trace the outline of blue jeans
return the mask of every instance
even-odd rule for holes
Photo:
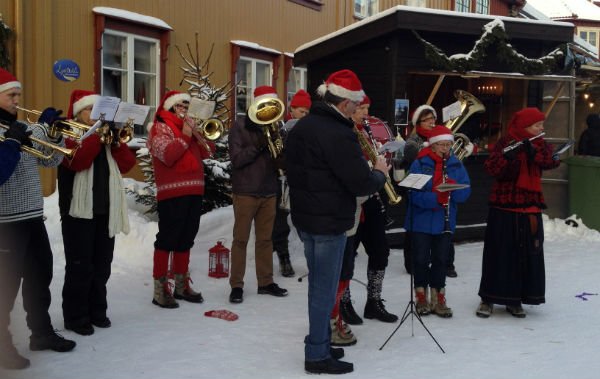
[[[321,235],[311,234],[298,230],[299,235],[304,244],[304,249],[308,270],[308,299],[309,333],[305,338],[305,361],[320,361],[330,357],[330,340],[331,336],[330,321],[331,312],[333,308],[340,275],[346,238],[345,233],[334,235]]]

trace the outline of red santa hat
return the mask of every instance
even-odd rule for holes
[[[339,97],[353,101],[358,102],[362,101],[365,95],[360,81],[357,76],[353,71],[346,69],[332,73],[325,82],[318,87],[317,91],[322,97],[327,92]]]
[[[429,145],[442,141],[449,141],[454,142],[454,137],[450,129],[445,126],[441,125],[436,125],[430,132],[428,140]]]
[[[69,107],[67,115],[67,118],[72,119],[82,110],[89,106],[94,104],[100,96],[91,91],[83,90],[79,90],[77,89],[72,91],[70,99]]]
[[[21,88],[21,84],[11,73],[4,69],[0,68],[0,92],[2,92],[15,88]]]
[[[301,89],[296,92],[296,93],[292,98],[289,106],[294,108],[299,107],[310,108],[312,103],[311,100],[310,96],[305,90]]]
[[[530,126],[540,121],[545,120],[545,114],[541,112],[538,108],[534,107],[531,107],[522,109],[514,114],[513,117],[509,123],[509,129],[513,129],[512,128],[520,130],[525,129]]]
[[[255,102],[261,100],[265,98],[278,98],[277,91],[271,86],[260,86],[255,89],[253,93]]]
[[[427,110],[428,111],[432,112],[433,116],[437,119],[437,114],[434,108],[429,105],[425,104],[423,104],[416,108],[411,118],[413,126],[416,126],[418,123],[422,112]]]
[[[359,105],[364,105],[369,104],[370,106],[371,102],[371,101],[369,97],[365,94],[364,98],[363,99],[360,103]]]
[[[185,102],[190,103],[191,97],[188,93],[179,91],[168,91],[164,96],[157,110],[165,109],[164,110],[168,111],[172,108],[177,104]]]

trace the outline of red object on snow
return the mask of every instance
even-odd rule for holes
[[[229,254],[230,250],[225,247],[219,240],[216,245],[209,249],[209,271],[208,276],[216,278],[223,278],[229,276]]]
[[[205,316],[210,317],[219,318],[228,321],[234,321],[238,319],[239,317],[238,315],[230,311],[226,310],[211,310],[204,313]]]

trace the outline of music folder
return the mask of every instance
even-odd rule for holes
[[[573,140],[569,140],[557,148],[557,149],[552,155],[555,160],[562,154],[567,151],[570,147],[574,145],[575,141]]]
[[[432,175],[422,174],[408,174],[403,180],[398,183],[398,186],[404,187],[412,189],[421,190],[429,181],[432,177]]]
[[[470,185],[469,184],[451,183],[440,183],[436,188],[437,191],[441,192],[445,192],[457,190],[470,187]]]

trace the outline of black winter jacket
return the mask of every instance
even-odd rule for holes
[[[578,146],[578,153],[584,155],[596,156],[600,156],[600,125],[590,125],[582,134]]]
[[[355,219],[356,197],[371,194],[381,189],[385,181],[385,175],[378,171],[371,171],[364,157],[353,129],[353,122],[345,118],[334,107],[318,101],[313,106],[309,114],[298,121],[287,137],[286,144],[286,170],[290,191],[291,217],[295,227],[307,233],[323,235],[342,233],[352,228]]]

